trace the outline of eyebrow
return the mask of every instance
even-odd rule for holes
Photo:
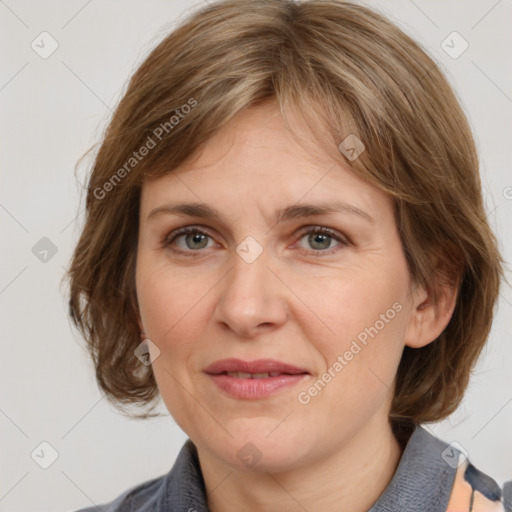
[[[303,218],[333,213],[338,213],[355,215],[374,225],[375,219],[365,211],[351,204],[340,201],[335,201],[322,204],[294,204],[281,209],[276,210],[274,214],[274,220],[276,224],[294,219]],[[147,217],[148,221],[163,214],[197,217],[207,219],[222,219],[222,215],[214,208],[204,203],[168,203],[152,210]]]

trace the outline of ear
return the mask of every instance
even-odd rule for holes
[[[431,289],[420,286],[416,286],[411,293],[412,301],[412,309],[408,323],[404,340],[406,346],[413,348],[419,348],[427,345],[435,340],[444,330],[448,324],[453,314],[457,300],[458,293],[459,277],[449,283],[445,283],[437,286],[437,303]]]

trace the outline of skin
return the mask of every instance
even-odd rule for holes
[[[177,423],[196,445],[211,512],[278,510],[367,511],[390,482],[403,451],[393,435],[388,419],[396,372],[404,346],[420,347],[434,340],[447,325],[455,304],[455,294],[448,290],[444,307],[434,308],[426,291],[411,282],[389,197],[357,177],[314,145],[311,133],[293,113],[286,115],[294,132],[310,146],[307,152],[287,130],[275,102],[271,102],[242,111],[210,139],[194,159],[168,175],[142,185],[136,280],[141,329],[152,342],[153,370],[163,401]],[[273,358],[305,368],[311,373],[300,384],[261,400],[239,400],[223,394],[203,371],[208,364],[230,356],[246,360]],[[365,328],[372,326],[397,302],[402,308],[306,405],[296,398],[328,370]],[[346,212],[291,219],[278,224],[272,221],[274,210],[295,204],[317,204],[336,199],[355,205],[375,219],[371,223],[358,215]],[[171,202],[204,202],[221,212],[221,218],[208,219],[165,213],[148,216],[151,211]],[[254,237],[263,252],[250,264],[235,251],[247,236]],[[171,241],[174,229],[198,225],[209,233],[205,239],[183,234]],[[236,453],[249,442],[260,459],[250,467]],[[307,225],[331,228],[341,240],[305,233]]]

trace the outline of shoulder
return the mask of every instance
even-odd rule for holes
[[[457,443],[447,443],[422,426],[418,424],[406,442],[405,448],[394,476],[382,495],[369,512],[387,512],[401,510],[413,512],[512,512],[512,481],[500,486],[494,479],[477,469],[458,446]]]
[[[99,504],[77,510],[74,512],[148,512],[154,509],[154,501],[161,489],[166,476],[162,476],[144,482],[131,487],[125,491],[115,499],[107,503]]]
[[[463,454],[459,454],[459,464],[457,468],[448,506],[446,512],[460,512],[464,511],[479,512],[512,512],[512,481],[507,482],[501,487],[493,478],[476,468]]]

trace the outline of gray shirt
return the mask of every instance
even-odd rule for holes
[[[460,510],[472,511],[475,493],[487,503],[501,507],[491,509],[512,512],[512,481],[505,484],[503,489],[491,478],[478,470],[466,460],[463,472],[457,470],[463,457],[458,449],[433,436],[423,427],[417,426],[408,441],[394,476],[381,495],[368,512],[446,512],[457,475],[463,475],[464,485],[470,484],[472,491],[467,507]],[[76,512],[208,512],[205,487],[195,446],[189,438],[182,447],[172,468],[167,474],[147,481],[129,489],[112,502],[82,509]]]

